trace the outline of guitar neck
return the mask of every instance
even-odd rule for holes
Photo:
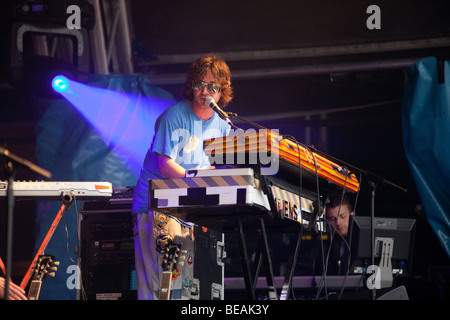
[[[159,297],[158,295],[159,300],[171,300],[171,285],[172,281],[173,273],[177,268],[177,264],[182,264],[182,262],[177,259],[183,260],[184,256],[179,257],[181,243],[179,239],[178,241],[174,241],[164,250],[164,254],[160,257],[163,271],[160,284]]]
[[[30,284],[30,286],[28,294],[28,300],[38,300],[41,288],[42,282],[41,280],[32,280]]]
[[[164,271],[162,275],[160,286],[159,295],[159,300],[170,300],[171,285],[172,279],[172,271]]]

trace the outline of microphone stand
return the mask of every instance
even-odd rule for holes
[[[406,189],[391,182],[382,177],[379,176],[366,170],[361,169],[357,167],[347,163],[339,159],[329,155],[323,152],[318,150],[313,146],[309,146],[309,148],[318,154],[327,158],[334,162],[340,163],[347,167],[347,168],[351,168],[354,171],[358,172],[367,177],[368,177],[369,181],[375,181],[379,183],[388,185],[397,189],[403,192],[403,193],[407,193],[407,189]]]
[[[13,222],[14,200],[14,192],[12,186],[15,177],[16,169],[13,162],[9,161],[5,166],[4,170],[7,176],[8,185],[7,192],[7,228],[6,251],[5,282],[5,286],[4,299],[7,300],[9,299],[10,285],[11,274],[12,256],[13,229]]]
[[[255,127],[257,127],[261,129],[268,130],[270,131],[271,130],[267,128],[249,120],[241,117],[239,116],[235,113],[229,112],[224,112],[230,117],[235,118],[247,123]]]
[[[5,157],[7,160],[4,170],[6,174],[8,183],[7,190],[7,230],[6,261],[5,272],[5,290],[4,299],[9,300],[10,284],[11,274],[13,239],[13,222],[14,218],[13,214],[14,208],[14,191],[13,187],[15,175],[17,170],[16,165],[21,165],[46,178],[51,178],[51,173],[25,159],[19,157],[11,153],[6,149],[0,146],[0,155]]]
[[[393,183],[393,182],[389,181],[384,178],[366,170],[361,169],[337,158],[327,154],[317,149],[312,145],[307,147],[312,151],[334,162],[339,163],[343,165],[348,168],[350,168],[354,171],[358,172],[365,176],[369,178],[369,181],[374,181],[391,186],[403,192],[403,193],[407,193],[407,189]],[[270,131],[271,130],[267,128],[249,120],[239,116],[235,113],[229,112],[224,112],[230,117],[235,118],[245,122],[253,126]]]
[[[16,155],[15,155],[8,150],[0,146],[0,156],[3,156],[12,161],[30,170],[47,179],[50,179],[52,174],[48,171],[36,165],[31,162]]]

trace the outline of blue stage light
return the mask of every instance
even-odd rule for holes
[[[62,75],[57,75],[59,76],[55,76],[52,81],[52,85],[53,89],[57,92],[62,92],[66,91],[69,87],[69,82],[68,78]]]

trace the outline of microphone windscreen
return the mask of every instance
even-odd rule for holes
[[[211,107],[211,102],[214,106],[215,102],[212,96],[207,96],[205,100],[206,104]]]

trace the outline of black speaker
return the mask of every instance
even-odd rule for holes
[[[80,232],[81,236],[80,261],[84,293],[81,298],[92,300],[133,300],[137,298],[135,279],[133,225],[131,213],[131,203],[97,202],[85,202],[81,214]]]
[[[404,286],[400,286],[393,289],[388,292],[377,298],[377,300],[409,300],[409,298],[405,287]]]

